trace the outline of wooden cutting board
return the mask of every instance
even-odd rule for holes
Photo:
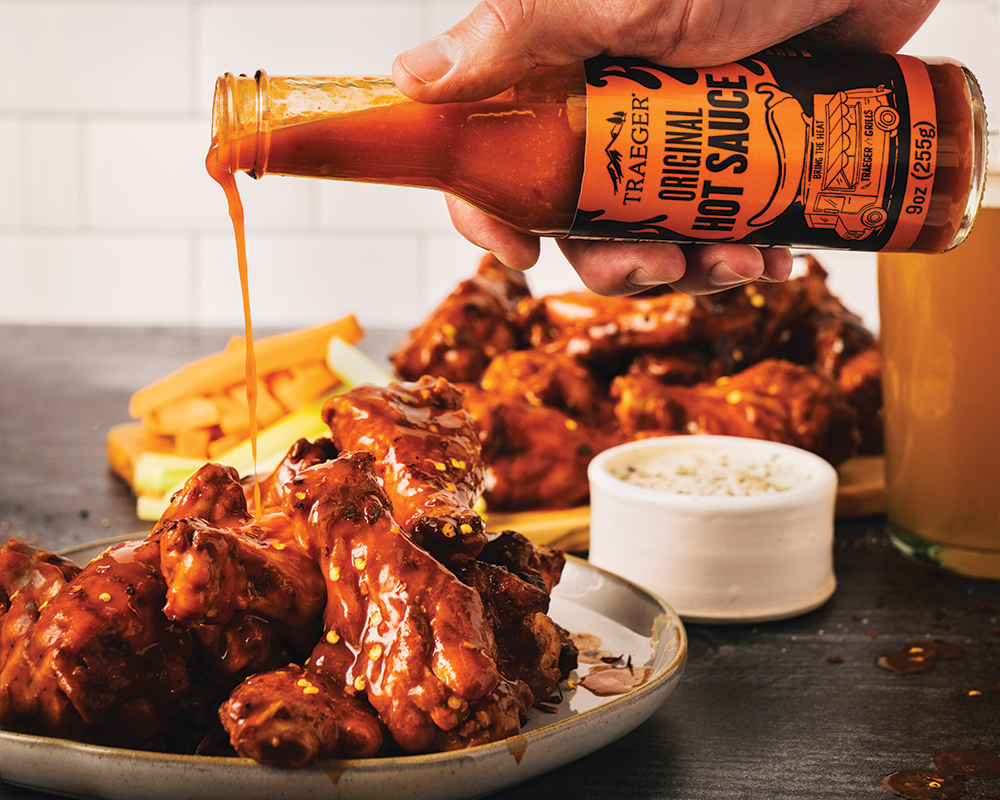
[[[589,506],[564,510],[488,514],[486,521],[489,531],[516,530],[536,544],[543,544],[572,552],[582,552],[589,549]],[[836,509],[836,519],[846,519],[881,514],[885,509],[884,460],[882,456],[859,456],[848,460],[838,469],[839,481]]]

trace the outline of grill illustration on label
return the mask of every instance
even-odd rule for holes
[[[861,239],[882,228],[888,217],[885,207],[886,173],[882,165],[890,163],[892,145],[900,120],[899,113],[887,103],[891,93],[883,87],[856,89],[816,98],[817,117],[811,121],[810,142],[812,155],[803,179],[799,201],[803,204],[806,223],[812,227],[833,229],[844,239]]]

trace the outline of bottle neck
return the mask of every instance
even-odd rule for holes
[[[269,77],[262,69],[252,77],[227,73],[217,79],[213,104],[212,140],[218,169],[232,173],[243,171],[258,179],[275,170],[270,169],[274,133],[312,122],[341,118],[353,113],[409,102],[387,76],[365,77],[355,76],[333,77]],[[296,174],[309,175],[306,167]]]
[[[576,211],[586,124],[583,65],[541,70],[503,94],[476,103],[420,104],[403,95],[388,77],[271,77],[259,71],[255,77],[225,75],[217,80],[213,114],[213,142],[210,156],[222,173],[246,172],[257,178],[270,174],[423,187],[447,191],[524,230],[561,234],[567,231]]]
[[[269,126],[266,97],[267,75],[260,71],[253,78],[244,75],[236,76],[228,72],[217,79],[213,103],[212,146],[209,158],[214,158],[217,171],[232,174],[243,170],[257,177],[266,171],[267,148],[266,143]]]

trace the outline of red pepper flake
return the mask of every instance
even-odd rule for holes
[[[839,664],[844,663],[844,659],[840,656],[835,655],[827,658],[827,663],[832,664]]]
[[[867,635],[873,638],[875,638],[878,636],[878,632],[874,630],[867,630]]]

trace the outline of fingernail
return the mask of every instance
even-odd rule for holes
[[[643,287],[659,286],[666,282],[650,274],[640,267],[632,271],[628,277],[628,282],[634,286]]]
[[[706,280],[711,286],[719,288],[724,287],[747,283],[748,279],[735,272],[724,262],[720,261],[711,267],[706,274]]]
[[[450,70],[454,63],[454,44],[448,36],[439,36],[403,53],[400,58],[401,64],[406,71],[422,83],[430,84],[444,77]]]

